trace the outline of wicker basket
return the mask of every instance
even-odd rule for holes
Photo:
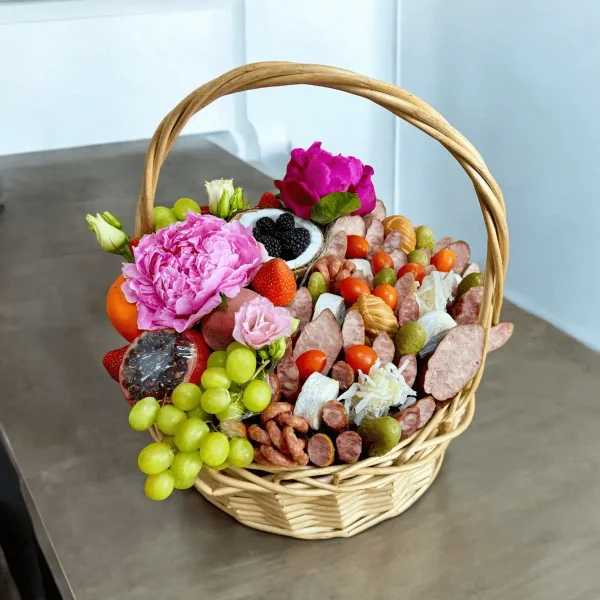
[[[245,525],[268,532],[304,539],[321,539],[352,536],[382,521],[400,514],[415,502],[432,484],[440,468],[448,444],[468,427],[473,417],[476,391],[485,365],[485,359],[476,376],[450,404],[438,410],[428,424],[409,439],[403,440],[386,456],[365,459],[353,465],[338,465],[322,468],[309,466],[289,469],[253,465],[252,469],[229,468],[218,472],[205,466],[194,485],[206,499]],[[490,325],[498,322],[503,296],[503,286],[508,260],[508,237],[504,202],[499,188],[476,149],[429,105],[398,87],[333,67],[283,62],[263,62],[237,68],[202,86],[190,94],[163,119],[149,145],[136,217],[136,236],[153,231],[152,210],[160,169],[169,151],[189,119],[200,110],[219,98],[233,93],[275,86],[306,84],[336,89],[372,100],[440,142],[456,159],[473,182],[483,215],[488,237],[486,274],[480,322],[486,331],[485,342],[486,348]]]

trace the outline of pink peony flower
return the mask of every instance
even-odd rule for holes
[[[309,219],[313,205],[328,194],[335,192],[351,192],[357,194],[361,202],[361,207],[352,214],[363,215],[372,211],[376,205],[376,196],[371,178],[374,172],[373,168],[365,165],[358,159],[354,157],[335,156],[321,148],[321,142],[314,142],[308,150],[297,148],[292,151],[284,179],[275,181],[275,186],[280,190],[282,202],[298,216]]]
[[[292,322],[291,315],[287,309],[282,307],[275,307],[265,296],[259,296],[243,304],[235,314],[235,324],[232,337],[237,341],[256,350],[260,349],[283,337],[291,336]]]
[[[137,304],[138,314],[138,327],[143,330],[156,330],[164,328],[174,328],[178,333],[191,327],[221,303],[221,294],[233,298],[249,283],[268,256],[263,246],[254,240],[250,227],[246,227],[239,221],[226,222],[214,216],[188,213],[185,221],[175,223],[153,234],[145,235],[134,249],[135,264],[123,264],[123,273],[126,279],[122,286],[126,299]]]

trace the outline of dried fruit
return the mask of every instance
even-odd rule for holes
[[[392,230],[396,230],[402,232],[402,249],[408,253],[415,249],[416,245],[416,234],[413,226],[410,220],[403,216],[399,215],[394,215],[386,218],[383,222],[385,235],[387,236]]]
[[[359,297],[357,301],[350,310],[357,309],[363,318],[366,332],[373,336],[376,336],[385,331],[391,337],[395,336],[399,328],[397,320],[392,310],[381,298],[371,295],[364,295]]]
[[[123,357],[120,368],[119,381],[123,394],[128,402],[132,405],[142,398],[151,396],[160,401],[169,399],[173,391],[180,383],[187,382],[199,384],[201,376],[205,369],[210,352],[200,333],[189,329],[180,334],[170,328],[163,330],[143,333],[130,344]]]
[[[259,294],[264,296],[270,300],[275,306],[285,306],[293,301],[296,291],[296,285],[295,278],[293,273],[284,260],[276,258],[264,263],[252,281],[252,289]]]

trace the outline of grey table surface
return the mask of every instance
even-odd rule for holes
[[[0,158],[0,171],[7,208],[0,220],[0,382],[0,422],[22,479],[41,542],[65,598],[82,600],[219,598],[223,600],[320,598],[334,600],[382,599],[473,600],[597,600],[600,596],[600,434],[600,357],[542,321],[507,303],[503,317],[516,323],[516,333],[506,348],[489,356],[472,427],[451,445],[438,479],[424,497],[404,514],[351,539],[304,542],[246,529],[208,503],[196,491],[178,492],[164,503],[152,503],[143,496],[143,477],[137,470],[136,455],[149,440],[127,426],[128,406],[99,363],[104,352],[123,343],[105,319],[105,292],[119,271],[119,258],[101,252],[84,221],[85,213],[109,210],[132,224],[146,144],[136,142]],[[272,184],[263,174],[205,141],[184,137],[171,154],[161,174],[158,201],[167,205],[180,196],[202,197],[203,180],[230,175],[255,198]]]

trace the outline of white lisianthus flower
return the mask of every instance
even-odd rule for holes
[[[229,201],[234,193],[233,179],[216,179],[209,182],[205,182],[207,193],[210,213],[216,216],[221,216],[219,213],[219,203],[221,200],[221,207],[225,204],[229,205]]]
[[[86,215],[86,220],[90,228],[95,234],[100,245],[104,251],[118,255],[122,255],[129,260],[131,253],[128,246],[130,240],[126,233],[121,229],[116,227],[113,223],[121,223],[109,213],[105,213],[105,216],[98,214],[94,216],[90,214]]]

